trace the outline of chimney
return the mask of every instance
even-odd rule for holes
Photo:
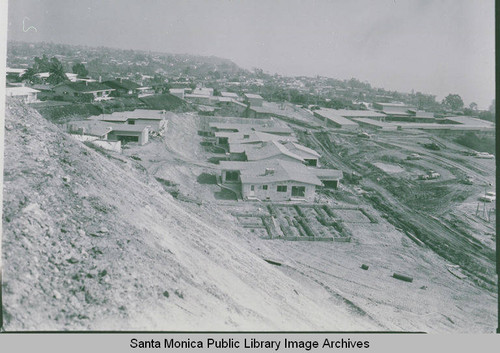
[[[275,170],[274,168],[266,168],[265,170],[265,174],[263,175],[273,175]]]

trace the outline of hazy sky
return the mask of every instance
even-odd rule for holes
[[[219,56],[230,59],[245,68],[259,67],[268,72],[289,75],[321,75],[342,79],[354,77],[378,87],[408,92],[412,90],[435,94],[440,100],[449,93],[459,93],[467,105],[474,100],[482,108],[487,108],[494,97],[494,0],[341,0],[201,0],[197,1],[187,0],[10,0],[9,5],[8,39],[27,41],[52,41],[58,43],[79,44]],[[37,31],[23,32],[23,17],[29,17],[24,27],[35,26]]]

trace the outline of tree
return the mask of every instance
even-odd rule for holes
[[[88,70],[86,69],[84,64],[80,63],[76,63],[76,64],[72,66],[72,71],[74,74],[78,74],[76,75],[81,78],[88,77]]]
[[[493,114],[494,116],[496,113],[496,102],[494,98],[492,102],[492,103],[489,108],[489,112]]]
[[[32,68],[28,68],[25,72],[21,77],[22,80],[31,83],[38,83],[41,81],[36,75],[36,71]]]
[[[473,102],[472,101],[469,105],[470,110],[476,111],[478,107],[477,103]]]
[[[461,97],[457,94],[450,94],[444,98],[442,102],[443,105],[448,108],[455,111],[460,110],[464,107],[464,103]]]
[[[35,57],[34,59],[34,63],[33,68],[35,72],[36,73],[49,72],[50,68],[51,65],[48,57],[45,54],[41,57],[43,58]]]
[[[64,71],[63,65],[62,64],[57,58],[53,57],[50,60],[49,76],[47,80],[48,83],[53,84],[55,85],[65,81],[69,81]]]

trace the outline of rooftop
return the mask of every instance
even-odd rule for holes
[[[86,135],[101,137],[107,134],[112,130],[111,126],[100,121],[90,121],[87,120],[83,121],[73,121],[67,124],[71,133],[82,133]]]
[[[329,179],[330,180],[339,180],[343,178],[343,173],[341,170],[329,169],[323,169],[313,168],[309,167],[308,169],[313,173],[320,179],[325,180]]]
[[[88,118],[92,120],[115,121],[125,121],[129,119],[134,120],[140,119],[149,120],[160,120],[164,119],[165,115],[161,110],[137,109],[133,111],[115,112],[111,114],[103,114],[96,116],[92,116]]]
[[[248,161],[254,161],[266,159],[280,155],[284,155],[294,159],[300,162],[304,162],[304,159],[300,156],[287,149],[284,145],[277,141],[267,141],[269,142],[264,142],[260,145],[255,145],[247,144],[247,146],[244,150],[247,157]]]
[[[76,91],[81,92],[85,92],[106,91],[111,91],[115,90],[101,83],[95,82],[64,82],[54,87],[57,87],[66,86]]]
[[[292,181],[319,186],[323,185],[316,175],[308,168],[300,162],[290,162],[279,160],[271,160],[273,161],[251,162],[220,161],[221,170],[239,170],[242,183],[266,183]]]
[[[246,133],[240,132],[235,133],[233,132],[216,132],[215,135],[217,137],[226,137],[229,139],[229,143],[256,143],[270,141],[297,141],[296,137],[290,136],[284,136],[272,134],[268,133],[257,131],[244,132]],[[246,139],[244,135],[249,135]]]
[[[236,93],[230,92],[221,92],[221,96],[223,97],[234,98],[239,98],[239,97]]]
[[[297,143],[290,141],[287,142],[283,145],[290,151],[304,158],[310,157],[311,155],[319,158],[320,154],[314,150],[312,149]]]
[[[338,113],[335,109],[322,108],[318,110],[313,111],[315,112],[314,113],[324,118],[334,122],[340,125],[349,126],[355,126],[359,125],[355,122],[351,120],[347,119],[340,115]]]
[[[247,93],[245,93],[244,96],[249,99],[262,99],[263,101],[263,97],[257,94]]]
[[[338,110],[334,110],[339,116],[348,117],[385,117],[385,114],[380,113],[372,110],[354,110],[340,109],[336,109]]]
[[[119,89],[132,90],[137,89],[142,86],[130,80],[126,79],[116,79],[114,80],[104,81],[103,84],[115,89]]]
[[[27,95],[31,93],[36,93],[41,91],[28,87],[24,86],[20,86],[18,87],[6,87],[6,96],[22,96]]]

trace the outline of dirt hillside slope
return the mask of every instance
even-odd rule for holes
[[[147,329],[176,330],[362,330],[383,328],[374,322],[357,316],[328,297],[293,280],[248,250],[229,217],[221,214],[222,222],[211,223],[188,211],[130,158],[112,156],[95,150],[73,139],[33,110],[13,101],[8,101],[6,106],[2,257],[4,321],[6,330],[103,330]]]

